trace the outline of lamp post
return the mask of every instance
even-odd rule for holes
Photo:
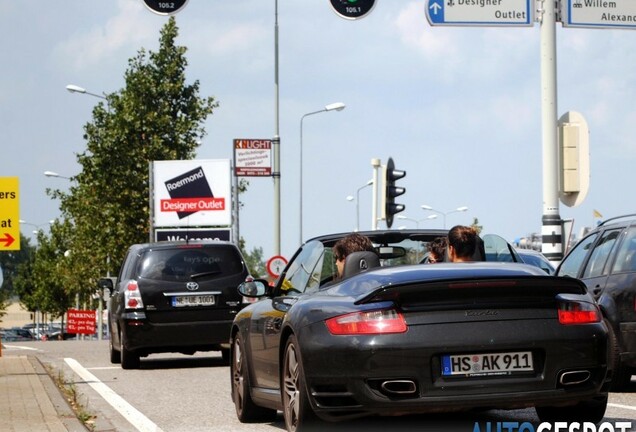
[[[457,207],[457,208],[451,211],[447,212],[442,212],[424,204],[420,206],[423,210],[432,211],[443,216],[443,228],[446,228],[446,216],[450,214],[460,212],[464,212],[468,210],[468,207],[466,206]]]
[[[307,113],[302,116],[300,122],[300,193],[300,217],[299,226],[300,244],[302,244],[303,236],[303,122],[305,117],[316,114],[325,112],[334,111],[342,111],[346,107],[345,103],[337,102],[325,106],[324,108],[320,110]]]
[[[363,185],[357,189],[355,201],[356,201],[356,226],[355,231],[359,231],[360,230],[359,223],[360,218],[359,215],[359,209],[360,191],[365,188],[370,186],[373,185],[373,179],[369,180]],[[349,201],[353,201],[354,200],[354,196],[347,196],[347,200]]]
[[[403,215],[398,215],[396,216],[398,219],[407,220],[414,222],[415,222],[417,230],[418,228],[419,230],[419,223],[428,220],[432,220],[438,218],[437,214],[433,214],[431,215],[430,215],[425,218],[417,220],[412,218],[407,217]]]

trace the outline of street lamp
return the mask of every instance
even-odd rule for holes
[[[370,186],[374,184],[373,179],[372,179],[370,180],[369,180],[362,186],[357,189],[355,201],[356,201],[356,227],[355,231],[359,231],[359,209],[360,191],[365,188]],[[347,200],[349,201],[353,201],[355,197],[351,196],[347,196]]]
[[[103,99],[107,101],[107,97],[106,96],[93,93],[89,92],[85,89],[81,87],[71,84],[70,84],[66,86],[67,90],[72,93],[77,93],[90,95],[96,97]]]
[[[460,212],[464,212],[468,210],[468,206],[461,206],[451,211],[447,212],[442,212],[435,209],[427,205],[422,204],[421,207],[423,210],[432,211],[439,214],[443,216],[443,227],[446,228],[446,216],[450,214]]]
[[[63,179],[72,180],[70,179],[72,178],[63,176],[55,172],[51,171],[45,171],[44,174],[45,176],[50,177],[62,178]]]
[[[408,220],[416,223],[416,228],[419,229],[419,223],[428,220],[432,220],[438,218],[437,214],[434,214],[430,215],[425,218],[417,220],[412,218],[407,217],[403,215],[399,215],[395,216],[399,219],[406,220]]]
[[[300,244],[302,244],[303,237],[302,233],[303,231],[302,226],[303,228],[303,122],[305,117],[316,114],[324,112],[333,111],[342,111],[346,106],[345,104],[340,102],[330,104],[326,105],[323,109],[316,111],[307,113],[302,116],[300,122],[300,203],[299,201],[300,209],[300,219],[299,226]]]

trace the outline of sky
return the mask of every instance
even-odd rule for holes
[[[356,229],[356,206],[360,213],[359,228],[371,229],[371,187],[360,189],[360,202],[346,200],[373,177],[371,159],[394,160],[396,168],[408,173],[399,183],[407,192],[396,201],[407,206],[392,227],[438,228],[471,223],[476,217],[486,233],[496,233],[510,241],[541,231],[543,205],[540,27],[431,27],[425,18],[425,0],[378,0],[371,14],[354,22],[335,15],[328,0],[279,0],[279,109],[281,173],[281,254],[289,259],[300,243],[300,127],[302,115],[323,109],[328,103],[343,102],[346,109],[308,116],[303,120],[302,240],[318,235]],[[169,18],[149,12],[141,0],[67,0],[53,4],[39,0],[0,0],[1,71],[0,90],[0,144],[3,160],[0,176],[20,177],[20,216],[23,234],[31,237],[34,225],[46,230],[47,222],[60,216],[59,203],[46,196],[45,188],[68,188],[68,180],[43,176],[47,169],[69,178],[80,171],[75,155],[84,151],[83,129],[100,99],[66,91],[70,83],[97,94],[121,91],[128,62],[140,49],[157,50],[160,30]],[[574,232],[595,224],[594,209],[606,218],[633,212],[636,152],[636,34],[629,30],[563,28],[557,23],[557,115],[576,110],[586,118],[590,132],[590,188],[585,200],[575,208],[559,204],[560,217],[574,220]],[[214,96],[220,105],[205,123],[206,133],[196,159],[233,159],[233,138],[272,139],[276,127],[274,65],[274,0],[191,0],[175,17],[179,30],[178,45],[187,46],[187,81],[200,81],[200,96]],[[275,254],[274,184],[271,178],[252,178],[243,199],[239,229],[249,248],[262,247],[266,259]],[[448,215],[429,221],[423,204]],[[469,208],[466,212],[450,213],[461,205]]]

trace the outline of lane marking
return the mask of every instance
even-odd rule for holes
[[[21,346],[15,345],[3,344],[3,347],[6,348],[16,349],[25,350],[40,351],[39,349],[31,347]]]
[[[64,360],[69,366],[76,373],[100,395],[107,402],[114,408],[140,432],[164,432],[158,426],[130,404],[82,366],[79,362],[71,358],[64,358]]]
[[[636,411],[636,406],[622,405],[623,404],[608,403],[608,406],[611,407],[629,410]]]

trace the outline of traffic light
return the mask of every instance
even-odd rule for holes
[[[396,181],[406,176],[406,171],[396,170],[394,163],[392,158],[389,158],[385,170],[384,182],[385,186],[384,197],[384,219],[385,217],[387,227],[390,228],[393,222],[393,216],[396,214],[405,210],[405,205],[395,203],[395,198],[404,194],[406,189],[395,185]]]

